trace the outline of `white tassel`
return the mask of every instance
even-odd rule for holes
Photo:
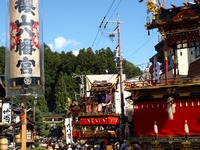
[[[186,101],[185,105],[187,108],[188,104],[187,101]]]
[[[148,104],[147,103],[146,108],[148,108]]]
[[[198,107],[200,104],[198,100],[197,105]]]
[[[159,108],[159,104],[157,104],[157,108]]]
[[[158,128],[155,120],[154,125],[154,133],[157,134],[158,134]]]
[[[180,101],[180,107],[182,107],[182,103]]]
[[[192,100],[191,105],[192,106],[194,106],[194,102]]]
[[[141,106],[142,110],[144,106],[143,107],[143,103]]]
[[[154,105],[152,103],[152,108],[154,108]]]
[[[163,104],[163,108],[165,108],[165,104]]]
[[[187,122],[187,120],[185,120],[184,130],[187,135],[189,132],[189,128]]]

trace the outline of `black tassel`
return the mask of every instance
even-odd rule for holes
[[[150,35],[150,31],[148,29],[148,37]]]

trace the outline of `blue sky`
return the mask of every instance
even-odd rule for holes
[[[57,52],[66,51],[64,52],[72,51],[76,52],[78,50],[85,48],[92,47],[93,50],[110,47],[113,51],[117,45],[117,38],[114,38],[113,42],[109,37],[108,39],[108,34],[111,33],[116,26],[116,22],[118,18],[117,14],[118,14],[121,22],[120,28],[121,38],[121,47],[123,58],[131,62],[135,65],[141,67],[146,67],[150,57],[152,57],[155,53],[154,47],[158,42],[158,33],[156,29],[150,31],[150,36],[148,36],[148,33],[145,27],[147,13],[146,12],[147,8],[144,0],[141,4],[138,0],[105,0],[42,0],[41,10],[42,14],[43,26],[43,41],[50,46],[51,46],[53,51],[59,51]],[[6,18],[7,14],[6,7],[6,0],[1,0],[0,11],[0,16],[1,20],[0,25],[0,47],[1,45],[5,46],[6,26]],[[172,2],[178,6],[182,5],[183,0],[166,0],[167,2],[165,7],[167,8],[171,7],[170,4]],[[98,28],[105,16],[105,21],[102,25],[101,29]],[[108,21],[109,22],[104,30],[104,24]],[[161,2],[164,0],[160,0]]]

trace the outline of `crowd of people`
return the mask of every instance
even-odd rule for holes
[[[61,140],[56,140],[50,139],[46,141],[42,141],[39,147],[44,147],[48,150],[105,150],[109,148],[109,149],[116,150],[127,150],[131,149],[131,148],[126,140],[123,140],[125,141],[121,143],[117,141],[110,144],[109,145],[107,144],[103,141],[99,143],[86,142],[84,143],[78,140],[78,141],[70,143],[71,144],[66,144],[65,142]]]

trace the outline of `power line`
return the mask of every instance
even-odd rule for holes
[[[145,46],[156,34],[158,32],[156,32],[145,42],[136,50],[128,56],[127,55],[126,59],[133,55]]]
[[[96,35],[94,40],[92,44],[92,49],[96,41],[98,36],[103,24],[104,23],[107,16],[111,10],[115,2],[115,0],[113,0],[107,12],[106,13],[106,14],[101,22],[99,26],[99,28]],[[103,34],[107,23],[105,24],[100,36],[96,45],[95,48],[96,50],[97,45],[98,45]],[[114,11],[110,17],[111,18],[119,6],[121,2],[121,0],[120,1]]]
[[[104,26],[103,32],[101,33],[105,33],[104,32],[106,29],[108,33],[107,26],[107,25],[114,14],[118,8],[121,2],[121,0],[120,0],[116,7],[115,8],[113,12],[109,18],[106,22]],[[108,37],[103,34],[101,36],[104,35],[102,36]]]
[[[112,14],[109,19],[110,20],[118,8],[121,2],[121,0],[120,0],[118,4]]]
[[[113,1],[107,12],[105,16],[106,17],[110,11],[115,1],[116,0],[113,0]]]
[[[98,32],[97,33],[95,37],[95,39],[92,45],[92,47],[93,47],[96,41],[97,41],[95,48],[95,50],[98,45],[103,35],[104,36],[105,33],[104,33],[107,28],[107,25],[109,21],[112,17],[120,5],[121,1],[121,0],[119,2],[115,8],[113,12],[109,18],[108,22],[107,20],[106,22],[103,29],[102,28],[103,23],[104,23],[107,16],[111,10],[114,4],[115,0],[113,0],[112,3],[109,8],[106,14],[102,20],[99,26]],[[150,38],[135,51],[129,55],[124,59],[126,59],[130,57],[136,53],[141,49],[155,36],[157,32],[155,32]],[[100,31],[101,31],[101,34],[99,38],[98,37]],[[141,64],[137,65],[135,66],[141,66]],[[98,42],[97,39],[97,37],[98,38]],[[148,63],[143,63],[146,64]]]
[[[101,22],[99,26],[99,28],[96,35],[94,40],[92,44],[92,48],[93,47],[95,42],[97,39],[99,33],[102,25],[104,22],[106,17],[110,11],[115,1],[116,0],[113,0],[106,14]]]
[[[136,65],[133,66],[138,67],[141,69],[142,68],[143,70],[144,66],[146,66],[150,64],[149,62],[145,62],[147,63],[143,63]]]
[[[98,36],[100,29],[101,28],[99,28],[96,35],[91,47],[92,49],[93,47],[95,42]]]

